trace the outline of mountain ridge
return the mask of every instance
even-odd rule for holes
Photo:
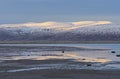
[[[0,27],[0,40],[4,41],[5,40],[11,41],[12,40],[16,40],[20,41],[25,40],[41,40],[54,41],[58,40],[59,41],[86,41],[96,40],[101,41],[105,40],[116,41],[120,40],[120,25],[118,24],[113,23],[109,21],[87,21],[71,22],[53,22],[49,21],[49,22],[36,23],[30,22],[31,23],[15,24],[1,24]]]

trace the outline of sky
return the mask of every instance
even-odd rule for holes
[[[0,0],[0,24],[11,23],[18,23],[33,22],[37,22],[52,21],[69,22],[85,20],[107,20],[119,22],[120,20],[120,0]]]

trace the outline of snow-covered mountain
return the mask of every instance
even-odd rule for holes
[[[109,21],[81,21],[79,22],[47,22],[37,23],[29,22],[31,23],[15,24],[1,24],[0,27],[0,40],[58,40],[62,41],[67,40],[75,41],[86,40],[120,40],[120,25],[118,24],[113,23]]]

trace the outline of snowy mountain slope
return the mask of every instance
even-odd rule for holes
[[[37,30],[40,31],[43,29],[53,29],[59,31],[64,31],[68,30],[75,29],[82,27],[89,26],[102,25],[107,24],[111,24],[111,22],[107,21],[82,21],[80,22],[62,22],[64,23],[60,22],[50,22],[36,23],[31,23],[17,24],[4,24],[0,25],[0,28],[4,28],[10,30],[15,30],[13,29],[17,30],[20,29],[24,31],[31,31],[39,29]]]
[[[96,38],[94,40],[100,39],[103,38],[105,40],[119,40],[120,34],[120,25],[118,24],[113,23],[109,21],[81,21],[79,22],[49,22],[35,23],[31,23],[15,24],[1,24],[0,27],[0,40],[82,40],[80,39],[84,40]],[[105,37],[108,36],[108,38]]]
[[[72,32],[77,33],[105,33],[103,34],[109,33],[113,33],[120,34],[120,25],[114,24],[109,24],[105,25],[98,25],[86,27],[83,27],[71,30]]]

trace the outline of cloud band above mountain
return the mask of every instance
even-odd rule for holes
[[[50,22],[52,21],[48,22],[36,23],[33,22],[20,24],[2,24],[1,23],[0,28],[20,28],[24,27],[35,28],[45,28],[49,29],[64,30],[70,30],[82,27],[92,26],[101,25],[112,24],[112,22],[108,21],[86,21],[72,22]]]

